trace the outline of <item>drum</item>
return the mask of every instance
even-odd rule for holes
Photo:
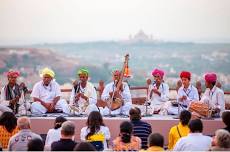
[[[124,101],[123,100],[119,98],[115,98],[114,101],[111,102],[111,110],[115,110],[118,109],[123,105]]]
[[[191,102],[191,103],[188,110],[191,112],[194,112],[198,114],[203,117],[208,117],[209,115],[209,108],[208,104],[201,102]]]

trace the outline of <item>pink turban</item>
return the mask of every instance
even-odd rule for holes
[[[115,70],[111,73],[114,75],[120,75],[120,71],[119,70]]]
[[[210,83],[215,82],[216,82],[217,78],[217,75],[214,73],[206,73],[204,77],[206,79],[204,80]]]
[[[11,70],[6,73],[7,77],[16,77],[20,76],[20,73],[17,71],[13,71]]]
[[[161,77],[162,79],[164,75],[164,72],[162,70],[158,69],[154,69],[152,72],[153,77],[154,76],[158,76],[157,75]]]

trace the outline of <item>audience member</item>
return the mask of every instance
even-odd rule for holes
[[[44,149],[44,144],[42,140],[38,138],[37,138],[30,140],[28,143],[28,151],[43,151]]]
[[[138,137],[132,135],[133,127],[131,123],[127,121],[125,121],[120,124],[120,133],[118,137],[113,140],[113,151],[137,151],[141,149],[141,139]]]
[[[191,113],[189,111],[185,110],[180,113],[180,121],[178,125],[174,126],[170,129],[168,140],[168,148],[169,150],[173,150],[174,147],[177,142],[180,138],[188,135],[189,133],[189,129],[188,124],[191,118]]]
[[[3,149],[6,149],[8,145],[9,139],[15,134],[19,131],[17,127],[17,119],[13,113],[11,112],[5,112],[1,115],[0,120],[0,142],[1,144]]]
[[[51,150],[54,151],[73,151],[73,150],[77,143],[74,141],[72,139],[75,133],[75,127],[74,123],[70,121],[67,121],[63,123],[61,129],[61,136],[60,140],[52,143],[51,146]]]
[[[179,139],[175,146],[173,150],[176,151],[207,151],[211,146],[211,137],[203,135],[202,133],[203,129],[203,125],[201,120],[199,119],[194,119],[196,120],[191,120],[189,124],[190,133],[186,136]]]
[[[150,135],[148,139],[148,143],[149,147],[147,150],[147,152],[156,151],[164,151],[163,147],[164,145],[164,138],[161,134],[157,133],[154,133]]]
[[[41,140],[42,140],[41,136],[36,134],[31,131],[31,124],[29,118],[25,117],[19,117],[17,121],[17,125],[20,131],[16,134],[10,138],[8,148],[9,151],[26,151],[28,147],[27,148],[28,142],[32,139],[37,138]]]
[[[222,113],[222,120],[226,126],[227,127],[223,128],[229,132],[230,132],[230,111],[226,111]]]
[[[227,130],[221,129],[220,129],[215,132],[214,141],[214,146],[210,149],[213,151],[230,151],[230,134]]]
[[[87,126],[82,128],[80,137],[82,141],[87,141],[93,144],[97,150],[101,150],[108,149],[108,142],[110,138],[110,133],[109,128],[104,125],[102,116],[101,116],[100,112],[96,111],[92,111],[94,112],[91,112],[89,116],[88,115]]]
[[[81,142],[75,146],[74,151],[97,151],[93,145],[91,143],[87,142]]]
[[[136,108],[132,108],[129,112],[130,120],[133,126],[133,135],[136,136],[140,138],[142,142],[142,147],[140,148],[145,149],[147,148],[147,143],[148,137],[152,132],[152,130],[151,125],[146,122],[141,121],[141,112],[139,108],[135,107]]]

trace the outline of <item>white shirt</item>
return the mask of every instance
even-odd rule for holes
[[[211,91],[208,87],[205,91],[201,99],[201,101],[206,103],[210,105],[211,107],[215,108],[219,108],[221,111],[222,113],[225,109],[225,107],[224,92],[222,90],[215,86],[214,86]]]
[[[89,104],[96,104],[97,102],[97,94],[95,88],[93,84],[89,82],[88,81],[85,88],[82,88],[80,84],[80,91],[82,93],[89,98]],[[70,105],[74,105],[75,91],[74,87],[73,86],[70,98]],[[78,103],[82,102],[85,103],[86,101],[82,98],[80,98],[78,102]]]
[[[47,103],[48,103],[52,102],[55,97],[61,96],[61,92],[60,87],[58,83],[56,81],[52,80],[48,86],[44,86],[43,81],[40,81],[35,84],[32,91],[31,96],[31,97],[35,97],[38,98],[43,101]]]
[[[201,133],[189,133],[188,136],[183,137],[178,140],[173,150],[174,151],[208,151],[211,146],[211,144],[212,138],[208,136],[205,136]]]
[[[198,93],[197,88],[190,84],[188,88],[186,89],[185,90],[184,86],[181,86],[178,91],[177,100],[179,102],[182,102],[183,104],[184,105],[189,106],[190,102],[195,101],[199,101],[199,97]],[[180,101],[179,100],[179,98],[183,97],[181,96],[186,96],[187,98],[186,100]]]
[[[167,84],[163,82],[162,82],[159,87],[158,90],[161,94],[160,96],[157,94],[153,92],[152,95],[151,99],[150,96],[150,94],[152,89],[157,89],[156,84],[156,83],[151,84],[149,87],[149,92],[148,99],[150,99],[150,100],[155,102],[153,103],[160,103],[165,102],[169,100],[169,88],[168,84]]]
[[[109,92],[113,92],[116,88],[114,84],[114,82],[110,82],[112,83],[107,84],[105,87],[101,96],[102,100],[106,101],[107,100],[110,98]],[[131,95],[128,84],[124,82],[123,83],[123,90],[124,91],[120,92],[120,94],[125,102],[127,103],[128,102],[132,102],[131,97]]]
[[[47,146],[51,146],[52,143],[56,141],[60,140],[61,136],[61,127],[57,129],[51,128],[53,129],[49,129],[49,130],[46,137],[45,145]]]
[[[104,139],[103,143],[104,145],[104,149],[108,149],[107,143],[106,140],[109,140],[111,136],[110,137],[110,132],[108,127],[104,126],[100,126],[100,130],[95,134],[103,134],[104,135]],[[82,141],[86,141],[86,138],[85,138],[90,131],[91,130],[87,128],[89,127],[83,127],[81,130],[81,132],[80,137]]]

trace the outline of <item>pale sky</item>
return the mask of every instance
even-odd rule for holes
[[[85,41],[110,40],[123,40],[128,39],[129,34],[134,35],[141,29],[147,34],[152,34],[155,38],[163,40],[182,41],[205,42],[230,42],[230,0],[0,0],[0,45],[40,43],[80,42]]]

